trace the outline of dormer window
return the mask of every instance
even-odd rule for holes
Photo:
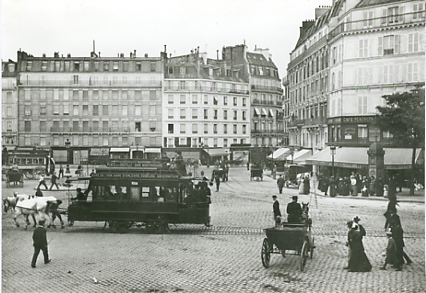
[[[10,72],[14,72],[15,70],[15,64],[13,63],[9,63],[8,66],[8,71]]]

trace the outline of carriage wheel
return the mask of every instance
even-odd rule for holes
[[[315,245],[314,247],[314,237],[312,237],[312,245],[310,249],[310,259],[314,258],[313,257]]]
[[[263,242],[261,253],[261,255],[262,263],[265,268],[269,268],[270,258],[271,245],[268,239],[266,237]]]
[[[306,263],[306,261],[308,257],[308,247],[309,245],[307,240],[305,240],[302,247],[300,255],[300,270],[303,271]]]

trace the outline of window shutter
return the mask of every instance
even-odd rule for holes
[[[404,6],[400,5],[402,6],[399,6],[399,14],[398,21],[400,22],[404,22]]]
[[[379,37],[378,40],[378,56],[382,56],[383,54],[383,37]]]
[[[394,46],[395,50],[394,54],[399,54],[400,52],[400,35],[395,35],[395,42]]]
[[[386,25],[386,24],[387,20],[386,22],[387,12],[387,8],[383,8],[382,11],[382,25]]]
[[[357,100],[358,104],[357,102],[358,106],[358,114],[362,114],[362,98],[364,97],[357,97],[358,101]]]
[[[414,38],[414,34],[409,34],[408,37],[408,52],[411,53],[413,52]]]

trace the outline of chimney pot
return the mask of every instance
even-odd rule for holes
[[[145,56],[146,59],[148,56],[148,54],[146,52],[144,56]]]
[[[136,50],[134,50],[134,52],[133,56],[136,57]]]

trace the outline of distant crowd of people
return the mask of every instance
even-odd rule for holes
[[[403,181],[401,176],[387,176],[376,178],[373,176],[364,176],[357,172],[352,172],[350,176],[332,176],[328,177],[322,174],[323,173],[318,174],[318,190],[322,191],[326,195],[334,196],[338,195],[349,196],[347,195],[358,196],[360,193],[362,197],[377,196],[394,197],[397,192],[402,192]]]

